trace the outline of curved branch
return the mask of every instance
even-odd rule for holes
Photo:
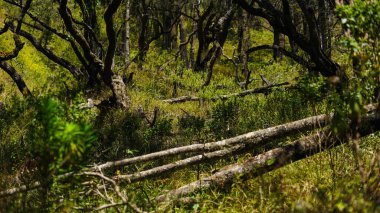
[[[276,49],[283,53],[286,56],[292,59],[299,64],[307,68],[308,69],[313,70],[314,68],[311,63],[307,62],[306,60],[299,56],[294,53],[288,51],[284,48],[276,46],[268,45],[261,45],[253,47],[252,47],[247,50],[246,53],[248,55],[256,51],[265,50],[271,50]]]
[[[12,52],[6,53],[0,53],[0,61],[6,61],[14,58],[18,56],[19,53],[24,46],[24,44],[21,40],[17,34],[13,34],[13,38],[15,43],[15,47]]]

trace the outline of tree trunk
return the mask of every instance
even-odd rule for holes
[[[129,65],[130,63],[130,0],[127,0],[126,2],[125,15],[125,35],[123,44],[124,48],[124,61],[126,65]]]
[[[189,60],[189,67],[193,69],[194,69],[195,59],[195,43],[197,36],[196,38],[197,33],[195,33],[192,37],[190,43]],[[199,8],[198,4],[197,3],[193,3],[192,13],[193,17],[200,18],[198,17],[197,16],[197,8]],[[197,23],[195,20],[193,23],[193,32],[196,32],[197,30]]]
[[[112,80],[112,89],[113,95],[116,100],[115,100],[117,105],[128,111],[130,107],[130,99],[127,93],[127,89],[125,84],[123,81],[122,77],[117,75],[113,75]]]
[[[279,31],[275,28],[274,27],[273,36],[273,48],[274,46],[273,53],[273,59],[274,61],[278,61],[278,57],[279,58],[281,53],[280,53],[279,49],[280,45],[280,35],[281,35]]]
[[[204,87],[209,85],[210,84],[213,72],[214,65],[215,65],[221,54],[222,49],[223,48],[218,45],[217,46],[215,52],[210,62],[210,64],[208,68],[208,71],[205,82],[204,83],[202,86]]]
[[[4,61],[0,61],[0,68],[4,70],[12,79],[16,84],[19,90],[24,97],[28,97],[32,96],[32,95],[26,84],[23,79],[18,73],[11,65]]]
[[[188,58],[187,45],[182,45],[180,48],[181,54],[181,58],[183,63],[186,68],[189,68],[189,62]],[[182,44],[186,42],[186,39],[187,37],[183,22],[183,19],[181,18],[179,23],[180,37],[180,43]]]
[[[218,150],[225,148],[230,147],[241,144],[246,144],[252,146],[258,146],[263,145],[263,142],[273,139],[282,137],[288,135],[314,129],[323,127],[328,124],[329,116],[327,115],[317,115],[319,116],[314,116],[284,124],[283,124],[265,129],[263,129],[248,133],[224,140],[202,144],[196,144],[179,147],[152,153],[146,155],[129,158],[117,161],[109,162],[102,164],[91,169],[95,170],[100,169],[105,169],[124,166],[129,165],[136,163],[141,163],[149,161],[156,160],[164,158],[171,156],[176,155],[187,153],[202,153]]]
[[[329,9],[328,2],[325,1],[327,0],[320,0],[319,2],[318,0],[319,13],[319,17],[318,17],[320,33],[321,41],[321,48],[328,57],[331,57],[331,31],[330,27],[331,23],[331,13]]]
[[[141,0],[143,1],[140,1],[141,5],[141,13],[139,18],[140,24],[140,31],[138,39],[138,50],[139,48],[138,65],[140,69],[142,66],[142,62],[145,61],[146,55],[147,49],[146,51],[147,40],[148,26],[149,18],[146,4],[145,0]]]
[[[241,56],[242,68],[242,72],[246,78],[245,90],[246,89],[248,89],[250,75],[251,75],[250,71],[248,67],[248,57],[247,50],[249,49],[250,43],[250,30],[248,22],[248,18],[249,16],[247,11],[243,10],[242,33],[242,45],[240,54]]]

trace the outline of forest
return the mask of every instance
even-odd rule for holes
[[[50,0],[0,0],[0,212],[305,212],[380,212],[380,106],[380,0]]]

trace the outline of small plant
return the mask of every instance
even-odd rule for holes
[[[163,145],[165,137],[171,135],[172,127],[172,119],[168,118],[162,118],[158,120],[157,121],[152,127],[147,129],[144,134],[145,144],[146,148],[150,151],[155,151],[160,149]]]
[[[101,149],[101,152],[96,152],[96,161],[102,161],[115,160],[129,155],[128,151],[133,150],[142,151],[144,150],[143,143],[143,138],[142,133],[143,129],[142,120],[140,116],[136,114],[126,112],[120,109],[111,109],[104,114],[99,116],[97,120],[96,126],[100,135],[99,139],[95,145],[97,151]]]
[[[187,114],[186,115],[180,118],[179,121],[179,128],[184,131],[190,132],[191,134],[194,133],[200,132],[204,127],[205,123],[205,119],[200,117]]]
[[[218,101],[214,106],[212,110],[212,119],[209,125],[211,132],[213,132],[217,139],[219,139],[232,136],[236,133],[237,129],[239,107],[239,103],[235,100],[230,100],[232,101]]]

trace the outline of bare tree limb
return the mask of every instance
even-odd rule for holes
[[[121,203],[113,203],[101,206],[93,209],[95,211],[99,211],[108,208],[114,207],[120,205],[127,205],[135,212],[139,213],[143,213],[146,212],[140,209],[140,208],[133,204],[128,201],[128,197],[122,194],[119,186],[115,181],[108,177],[103,174],[100,169],[98,170],[101,172],[84,172],[80,175],[84,175],[97,177],[104,181],[108,182],[109,184],[110,182],[113,187],[113,189],[118,196],[122,201]]]
[[[202,154],[191,157],[171,163],[150,169],[132,174],[126,175],[122,175],[114,176],[113,179],[117,181],[125,181],[129,183],[133,183],[150,177],[157,177],[157,176],[165,173],[170,172],[206,161],[209,162],[213,160],[219,159],[235,153],[239,150],[243,149],[247,144],[239,144],[234,146],[220,150],[212,152]]]
[[[210,98],[211,99],[206,99],[198,97],[192,96],[184,96],[170,99],[162,100],[163,102],[172,104],[177,103],[181,103],[191,101],[205,101],[209,100],[213,101],[222,100],[226,100],[233,97],[243,97],[251,94],[255,94],[266,93],[270,92],[271,88],[283,86],[291,84],[288,82],[284,82],[282,83],[269,85],[269,86],[262,87],[254,89],[246,90],[241,92],[224,95]]]
[[[129,165],[153,160],[184,153],[199,152],[204,152],[216,150],[221,149],[224,147],[230,147],[238,144],[243,143],[258,145],[263,141],[281,137],[282,136],[291,134],[296,132],[300,132],[317,128],[322,127],[326,125],[329,119],[329,115],[319,115],[310,117],[300,120],[264,129],[259,130],[231,138],[219,141],[202,144],[194,144],[186,146],[174,148],[144,155],[126,159],[104,163],[92,168],[91,171],[97,168],[101,169],[105,169]]]
[[[292,59],[296,62],[302,66],[303,66],[308,69],[314,69],[314,67],[308,62],[303,58],[294,53],[288,51],[284,48],[276,46],[276,47],[272,45],[260,45],[258,46],[252,47],[250,48],[246,51],[247,55],[251,54],[251,53],[262,50],[271,50],[276,49],[282,53],[286,56]]]
[[[273,149],[264,153],[248,159],[242,163],[238,163],[226,166],[213,175],[191,183],[157,197],[156,198],[157,201],[161,202],[193,193],[197,191],[207,189],[214,186],[218,187],[222,187],[231,182],[236,176],[255,177],[284,166],[293,162],[300,160],[341,144],[340,142],[348,142],[345,140],[343,141],[331,136],[330,130],[323,130],[325,131],[320,131],[310,136],[297,140],[290,144],[283,147]],[[378,122],[380,118],[379,114],[375,113],[367,116],[362,123],[368,125]],[[363,136],[378,130],[379,129],[370,129],[369,131],[365,130],[362,135]],[[379,128],[377,125],[375,128]]]

